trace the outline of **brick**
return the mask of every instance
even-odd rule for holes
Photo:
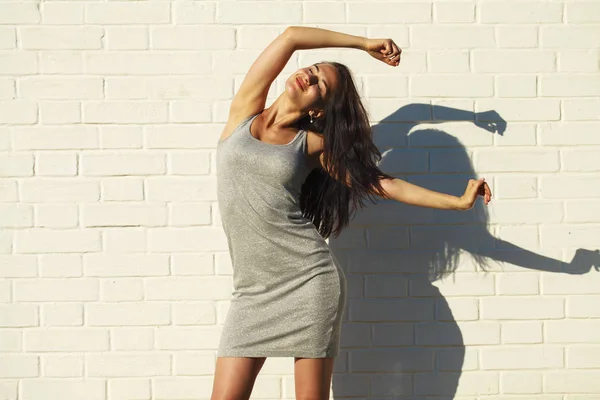
[[[600,288],[597,286],[600,279],[597,274],[575,275],[570,275],[566,276],[563,274],[543,273],[541,282],[542,294],[554,295],[569,294],[600,294]],[[543,229],[541,233],[545,233]]]
[[[159,100],[168,99],[182,99],[201,100],[205,101],[222,98],[227,98],[232,95],[231,84],[231,79],[202,77],[204,78],[182,78],[174,77],[168,78],[110,77],[106,79],[106,96],[110,99],[155,99]]]
[[[496,27],[496,39],[499,48],[534,48],[538,47],[539,26],[534,25],[530,26],[526,25],[500,25]]]
[[[211,103],[207,101],[185,100],[172,100],[169,105],[169,113],[170,111],[169,122],[188,123],[206,123],[212,121],[212,110]]]
[[[566,364],[569,369],[594,368],[600,368],[600,349],[598,346],[580,345],[576,345],[574,346],[568,346],[566,350]]]
[[[556,321],[547,321],[545,324],[545,342],[550,343],[598,343],[600,340],[595,333],[600,325],[600,320],[570,320]]]
[[[86,276],[105,277],[134,277],[157,276],[169,275],[169,261],[167,255],[153,254],[86,254],[84,257],[84,270]]]
[[[562,151],[562,171],[579,172],[593,172],[600,171],[600,160],[597,156],[597,151],[580,149],[574,149],[570,150],[566,150]]]
[[[558,100],[552,99],[476,99],[476,112],[487,110],[494,110],[506,121],[556,121],[560,119],[560,104]]]
[[[57,303],[51,304],[43,304],[41,308],[42,313],[41,324],[45,326],[82,326],[84,318],[83,305],[74,303],[67,303],[63,304]]]
[[[580,370],[576,371],[552,371],[547,373],[544,387],[544,391],[548,393],[568,393],[572,394],[577,393],[582,393],[597,394],[600,390],[600,383],[597,377],[597,371],[591,371]]]
[[[39,72],[46,74],[80,74],[84,73],[82,52],[76,51],[58,50],[60,51],[39,51]]]
[[[501,149],[496,150],[478,149],[474,154],[474,168],[481,173],[498,172],[555,172],[559,171],[559,155],[557,151],[548,150],[533,150],[523,149],[518,152]]]
[[[511,319],[515,320],[520,319],[549,319],[564,318],[564,299],[556,297],[495,297],[485,298],[481,300],[481,317],[484,319],[492,319],[496,320]]]
[[[15,282],[15,299],[20,302],[26,302],[30,301],[39,302],[84,301],[91,301],[98,300],[98,282],[94,279],[67,279],[24,280]],[[64,237],[66,235],[59,235]]]
[[[40,101],[39,106],[40,120],[42,125],[61,124],[74,124],[81,123],[81,103],[76,101]]]
[[[10,24],[14,25],[21,24],[35,24],[40,22],[40,13],[38,8],[35,3],[23,2],[18,2],[3,2],[0,6],[0,24]]]
[[[56,230],[37,228],[17,232],[15,239],[15,251],[18,253],[38,253],[89,252],[100,251],[101,247],[101,239],[99,232],[88,230],[83,231],[79,230]],[[68,292],[63,295],[69,296]],[[43,292],[38,294],[43,296]],[[66,289],[72,289],[70,286]]]
[[[538,134],[540,144],[547,146],[560,145],[595,145],[600,144],[600,137],[596,134],[597,130],[600,126],[600,122],[566,122],[562,123],[544,123],[539,125]]]
[[[143,253],[147,251],[146,229],[130,227],[120,227],[118,228],[110,228],[104,229],[105,253],[110,254]]]
[[[592,198],[600,196],[600,187],[595,185],[600,182],[600,177],[592,175],[578,174],[572,174],[568,176],[548,176],[541,177],[540,193],[543,198]]]
[[[209,24],[215,22],[216,10],[216,3],[201,2],[193,1],[179,1],[171,4],[174,21],[175,25],[190,24]]]
[[[151,325],[165,325],[170,324],[171,318],[170,305],[165,303],[145,303],[140,303],[102,304],[90,304],[86,305],[86,322],[88,326],[96,326]]]
[[[415,3],[380,3],[358,2],[348,3],[348,9],[347,22],[350,23],[384,24],[388,23],[427,23],[431,22],[431,5],[426,3],[425,4]]]
[[[13,128],[13,144],[15,149],[22,150],[55,150],[78,149],[91,149],[99,147],[98,133],[97,128],[89,126],[67,126],[53,127],[37,126],[35,127],[19,127]]]
[[[0,176],[5,177],[21,177],[32,176],[34,173],[34,159],[32,154],[22,153],[1,153],[0,162]]]
[[[530,273],[512,274],[499,274],[496,278],[497,288],[497,292],[502,295],[535,295],[539,294],[539,274],[535,273]]]
[[[11,303],[13,304],[0,304],[0,325],[2,328],[13,327],[17,328],[20,327],[34,327],[39,325],[38,308],[34,305],[17,304]]]
[[[30,202],[52,202],[61,203],[65,202],[70,203],[78,201],[83,202],[96,201],[100,198],[99,193],[99,184],[95,181],[86,179],[48,178],[36,178],[23,181],[21,185],[21,201]]]
[[[151,101],[143,102],[113,101],[90,101],[83,104],[83,121],[87,123],[155,123],[166,122],[168,118],[168,106],[166,102]]]
[[[561,347],[546,346],[514,346],[516,347],[498,348],[489,348],[480,350],[481,358],[481,368],[485,370],[491,370],[552,369],[558,369],[564,367],[563,350]]]
[[[102,28],[94,26],[68,27],[46,26],[48,27],[20,27],[20,44],[23,49],[34,50],[39,50],[52,49],[57,50],[61,49],[66,50],[90,50],[102,48],[102,37],[104,32]]]
[[[498,73],[510,72],[527,73],[536,73],[551,72],[556,70],[556,56],[554,52],[548,51],[514,50],[474,50],[472,53],[473,64],[475,72],[483,72],[487,73],[491,72]]]
[[[503,322],[501,327],[502,339],[502,343],[506,344],[510,344],[543,343],[543,321],[520,321],[518,322]]]
[[[25,351],[50,351],[54,352],[61,351],[67,352],[74,351],[109,351],[109,333],[107,329],[78,327],[74,329],[68,328],[51,328],[36,330],[30,330],[23,333],[24,347]],[[78,340],[73,340],[74,336]],[[77,399],[74,396],[73,400]]]
[[[157,300],[229,300],[231,297],[231,277],[195,277],[187,276],[183,277],[153,278],[146,280],[146,299]]]
[[[600,296],[596,295],[597,296],[574,295],[576,296],[570,296],[567,300],[567,317],[584,318],[595,318],[600,317]]]
[[[81,226],[86,227],[127,226],[165,226],[167,221],[167,211],[165,205],[161,204],[145,204],[111,203],[109,204],[86,204],[80,206],[81,214]]]
[[[107,50],[144,50],[149,49],[149,32],[148,27],[142,26],[109,26],[105,28],[106,30],[106,35],[105,40]]]
[[[266,1],[258,1],[251,3],[235,3],[225,2],[219,3],[216,12],[216,21],[221,24],[269,24],[274,20],[281,24],[299,24],[302,20],[302,7],[300,2],[275,3]]]
[[[45,277],[79,277],[83,276],[82,258],[81,254],[43,254],[39,256],[40,270],[40,276]],[[70,205],[69,206],[76,208],[76,206]]]
[[[478,26],[474,27],[464,26],[449,27],[437,26],[411,26],[411,48],[422,49],[459,49],[463,50],[466,48],[495,48],[494,27]]]
[[[153,328],[147,327],[116,327],[111,330],[111,342],[115,350],[121,350],[125,351],[134,350],[152,350],[154,347],[154,338],[155,336]],[[108,382],[114,382],[113,380]]]
[[[429,70],[432,72],[445,72],[466,73],[470,72],[470,59],[469,52],[457,50],[448,51],[442,50],[433,50],[427,52]],[[389,82],[389,78],[385,79]],[[398,96],[401,96],[399,92]]]
[[[139,177],[126,177],[117,177],[102,179],[100,183],[101,189],[101,199],[104,201],[143,201],[144,196],[143,185],[143,178]]]
[[[0,49],[16,49],[16,32],[15,28],[9,27],[4,27],[0,26]]]
[[[217,349],[221,333],[221,329],[215,326],[201,327],[159,327],[156,331],[156,349],[184,349],[189,350],[193,349],[212,350]]]
[[[432,75],[424,76],[413,76],[410,81],[409,89],[411,96],[428,97],[491,97],[493,94],[493,77],[454,74],[441,76]]]
[[[109,398],[116,400],[126,400],[136,398],[147,398],[151,397],[151,380],[142,378],[125,378],[121,379],[110,379],[108,382],[108,392]]]
[[[452,2],[450,3],[434,3],[433,7],[434,21],[442,23],[470,23],[475,21],[475,5],[470,3]]]
[[[85,4],[77,4],[58,2],[46,2],[41,4],[40,10],[43,24],[58,24],[62,25],[79,24],[84,24],[85,8]]]
[[[215,274],[213,255],[210,253],[203,253],[201,254],[176,254],[171,257],[171,274],[174,275],[224,275],[218,272]],[[231,271],[225,275],[232,275],[232,271]]]
[[[35,160],[35,171],[36,175],[47,176],[72,176],[77,174],[77,154],[71,153],[37,153]]]
[[[0,75],[25,75],[36,74],[38,71],[38,62],[37,55],[33,52],[24,52],[0,51]]]
[[[75,400],[83,396],[89,400],[101,400],[106,398],[105,387],[105,382],[101,380],[90,380],[52,379],[40,379],[33,378],[31,379],[23,379],[20,383],[20,393],[27,398],[36,399],[44,398],[48,393],[52,393],[52,395],[65,400]]]
[[[124,2],[108,2],[106,3],[92,3],[86,4],[86,22],[89,24],[158,24],[170,22],[170,3],[156,2],[145,3],[137,2],[132,3]]]
[[[143,281],[140,279],[124,279],[122,278],[117,280],[111,279],[100,281],[100,299],[104,302],[120,302],[143,301],[144,295]]]
[[[570,74],[566,75],[542,75],[540,79],[541,91],[541,96],[554,97],[596,97],[600,91],[600,76],[597,74]]]
[[[556,26],[542,26],[540,31],[541,39],[541,47],[546,48],[577,49],[583,49],[588,50],[591,48],[598,48],[600,45],[600,26],[594,26],[574,25]]]
[[[222,251],[227,250],[227,242],[224,233],[221,229],[215,229],[208,227],[181,227],[183,228],[153,229],[149,230],[148,242],[153,251],[158,253],[163,252],[175,252]]]
[[[486,23],[535,23],[539,24],[548,23],[558,23],[562,22],[562,12],[563,8],[562,4],[544,1],[523,1],[519,2],[519,12],[515,12],[515,4],[510,2],[489,1],[481,4],[481,22]]]
[[[187,226],[210,225],[211,221],[210,204],[205,202],[176,203],[174,202],[169,204],[169,226]]]
[[[216,179],[213,177],[184,177],[170,176],[168,177],[151,177],[147,179],[145,183],[147,192],[147,196],[146,200],[151,201],[216,201]]]
[[[15,80],[13,79],[4,78],[0,78],[0,99],[4,99],[9,100],[14,99],[16,96],[16,87]]]
[[[563,72],[584,72],[582,73],[598,72],[600,68],[600,53],[596,50],[575,50],[573,51],[560,51],[558,54],[558,71]]]
[[[42,355],[41,359],[42,373],[44,377],[53,378],[83,377],[84,365],[84,355]]]
[[[516,75],[512,76],[502,75],[495,78],[496,90],[498,97],[537,97],[537,80],[536,76]]]
[[[575,23],[600,23],[600,6],[597,2],[591,1],[579,1],[575,2],[565,3],[566,11],[566,22],[570,24]]]
[[[24,100],[9,100],[5,101],[0,101],[0,124],[35,124],[38,120],[38,107],[35,102]]]
[[[103,149],[139,149],[143,147],[143,131],[142,126],[128,125],[108,125],[100,127],[100,147]]]
[[[164,74],[168,75],[191,74],[205,74],[211,72],[211,59],[205,54],[198,52],[157,52],[129,51],[127,52],[88,52],[83,55],[83,62],[86,73],[90,74],[113,75],[160,75]]]
[[[501,373],[501,379],[500,388],[503,393],[512,394],[535,394],[542,393],[542,387],[543,377],[542,373],[535,371],[520,371],[518,372],[505,372]]]
[[[36,214],[35,225],[36,227],[57,228],[76,228],[79,223],[78,208],[76,204],[42,204],[36,204]]]
[[[495,188],[492,188],[492,196],[497,199],[524,199],[537,197],[537,180],[535,177],[524,175],[507,175],[509,174],[495,177]]]
[[[227,27],[206,27],[184,26],[168,27],[156,27],[150,30],[150,34],[151,48],[158,49],[197,50],[233,49],[235,46],[235,30]]]
[[[562,101],[563,115],[563,119],[568,121],[600,120],[600,113],[598,113],[598,108],[600,108],[600,99],[586,98],[588,99],[565,99]]]

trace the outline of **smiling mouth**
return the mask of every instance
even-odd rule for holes
[[[300,79],[301,78],[296,78],[296,81],[299,87],[304,91],[304,88],[302,83]]]

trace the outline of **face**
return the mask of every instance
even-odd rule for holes
[[[336,68],[329,64],[323,63],[316,64],[300,69],[290,76],[286,83],[286,92],[289,98],[303,111],[314,110],[324,107],[327,101],[332,95],[336,89],[338,82]]]

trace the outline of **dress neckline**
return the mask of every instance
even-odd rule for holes
[[[252,124],[256,117],[262,113],[262,110],[261,112],[257,114],[252,117],[251,118],[248,124],[248,128],[247,131],[250,137],[256,141],[260,143],[262,143],[269,146],[273,146],[284,147],[289,146],[292,144],[300,137],[303,130],[299,130],[291,141],[285,144],[277,144],[269,143],[262,141],[258,139],[252,135],[251,128]]]

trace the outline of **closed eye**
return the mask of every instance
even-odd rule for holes
[[[323,94],[320,86],[319,85],[318,83],[317,85],[319,89],[319,93],[321,98],[323,98]],[[313,73],[312,69],[309,68],[309,71],[312,72],[310,73],[314,75],[314,71]],[[319,82],[321,81],[318,78]],[[315,68],[316,70],[316,67]]]

